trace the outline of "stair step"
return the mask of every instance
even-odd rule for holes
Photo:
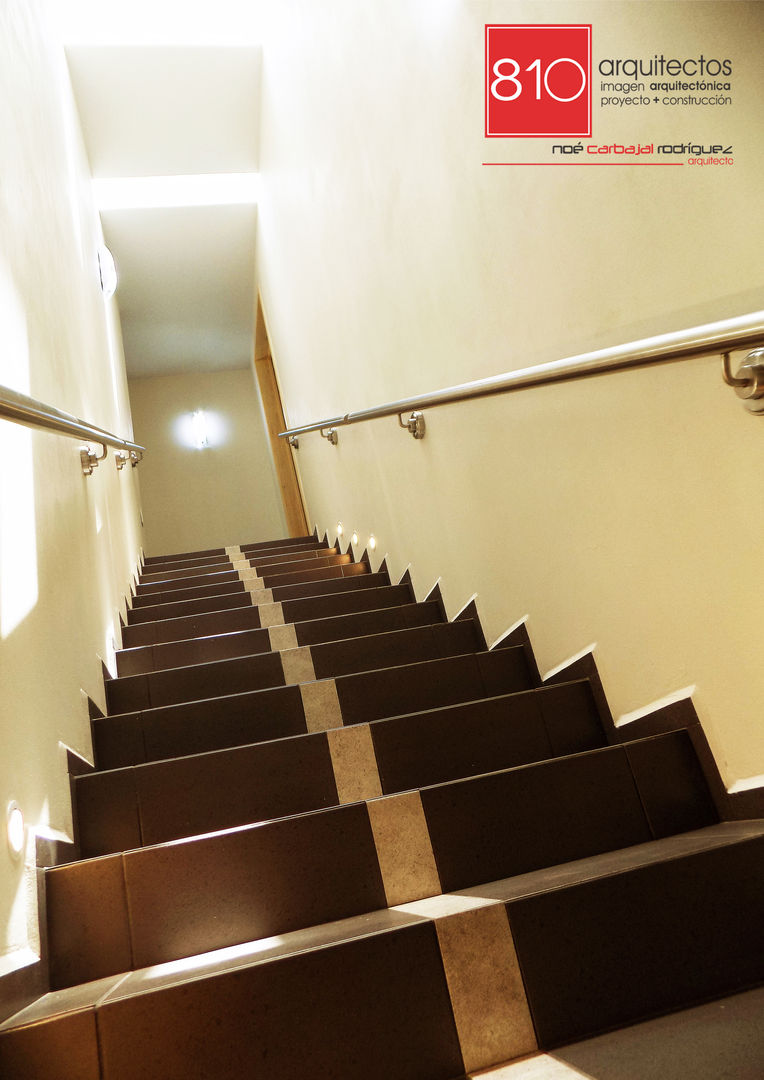
[[[52,1060],[79,1065],[78,1080],[133,1080],[137,1077],[234,1079],[261,1074],[264,1061],[273,1080],[300,1080],[308,1075],[350,1080],[448,1080],[463,1075],[464,1066],[434,923],[429,920],[399,912],[382,911],[192,959],[190,963],[161,965],[101,981],[74,991],[52,993],[0,1030],[0,1064],[3,1074],[25,1080],[48,1079]],[[343,1020],[352,1001],[352,1023]]]
[[[423,788],[128,851],[55,868],[45,874],[52,986],[57,987],[95,979],[136,966],[146,966],[361,913],[624,848],[717,820],[710,797],[692,774],[656,788],[655,772],[668,774],[678,757],[677,744],[684,738],[688,754],[692,749],[685,731]],[[330,768],[326,762],[324,793],[330,794]],[[668,768],[659,760],[668,751]]]
[[[149,597],[135,598],[139,601],[127,611],[128,624],[144,621],[153,621],[253,603],[253,598],[246,589],[243,581],[218,588],[210,587],[208,595],[168,600],[162,598],[168,594],[153,594],[153,599]],[[294,582],[292,574],[274,575],[269,579],[262,579],[263,591],[271,591],[276,599],[289,599],[330,593],[364,586],[365,577],[372,577],[365,563],[350,563],[295,575],[298,580]],[[367,588],[390,583],[386,574],[377,574],[374,581]],[[232,594],[238,598],[232,602]]]
[[[199,598],[164,604],[155,604],[143,606],[133,606],[127,610],[127,622],[129,626],[145,622],[155,622],[161,620],[178,618],[210,612],[215,612],[240,607],[252,607],[252,596],[242,587],[235,591],[230,591],[222,595],[217,594]]]
[[[587,682],[579,682],[378,721],[346,731],[319,732],[115,770],[86,773],[72,779],[82,859],[371,797],[398,792],[603,746],[606,741]]]
[[[261,623],[258,607],[247,606],[219,611],[210,611],[178,618],[136,623],[123,627],[122,635],[125,648],[156,644],[230,632],[240,629],[259,628]],[[413,598],[408,585],[378,585],[370,588],[356,589],[283,601],[281,617],[286,622],[306,621],[406,604]],[[357,577],[356,582],[368,580]]]
[[[479,648],[480,644],[474,624],[470,619],[459,622],[416,627],[291,649],[278,653],[262,651],[258,654],[248,655],[116,678],[106,682],[106,694],[109,713],[117,713],[207,698],[215,696],[325,678],[404,663],[462,654]],[[267,635],[260,632],[259,643],[265,647]]]
[[[269,636],[269,629],[252,629],[220,634],[208,637],[196,636],[185,640],[118,651],[116,655],[117,670],[119,677],[265,652],[273,648],[272,639],[276,629]],[[399,630],[435,623],[442,617],[438,605],[431,603],[411,604],[303,623],[292,624],[296,646],[316,644],[358,636],[366,636],[392,630]]]
[[[290,685],[98,718],[92,721],[95,755],[100,769],[120,767],[251,743],[372,720],[534,688],[523,647],[511,648],[423,662],[318,681],[307,686]]]
[[[761,929],[764,924],[764,820],[728,822],[623,850],[465,890],[466,895],[504,901],[540,1045],[548,1048],[759,984],[764,980],[764,954]]]

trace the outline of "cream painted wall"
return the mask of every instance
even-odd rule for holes
[[[135,470],[116,471],[113,454],[87,479],[81,473],[78,441],[0,421],[0,955],[0,974],[28,962],[37,949],[34,832],[71,835],[71,811],[65,747],[92,756],[86,694],[104,707],[101,659],[112,664],[115,645],[119,643],[119,616],[140,554],[139,509]],[[130,439],[132,432],[118,320],[114,303],[105,304],[100,291],[96,255],[102,233],[89,190],[89,178],[61,48],[48,36],[43,6],[36,0],[2,0],[0,14],[0,382]],[[12,861],[5,837],[6,806],[13,799],[22,807],[27,827],[27,860]]]
[[[379,6],[343,0],[288,0],[267,7],[263,43],[262,182],[258,233],[261,292],[288,420],[293,426],[483,376],[759,309],[764,282],[760,237],[764,72],[759,58],[764,5],[752,3],[394,1]],[[361,550],[372,530],[396,577],[409,562],[420,599],[440,577],[449,614],[456,614],[474,594],[490,641],[525,618],[543,673],[592,646],[615,717],[624,718],[670,695],[691,693],[724,777],[731,783],[764,774],[764,671],[756,653],[763,621],[755,583],[764,530],[760,467],[764,420],[748,415],[721,379],[718,357],[627,373],[430,411],[426,440],[416,443],[392,419],[341,430],[338,448],[313,435],[302,436],[298,457],[311,520],[334,539],[337,521],[359,532]],[[735,165],[726,169],[483,168],[482,160],[505,160],[515,147],[483,137],[483,27],[486,22],[593,22],[596,56],[714,55],[734,58],[734,105],[724,112],[661,112],[660,139],[734,143]],[[624,116],[595,109],[597,142],[624,141]],[[633,114],[632,140],[655,138],[655,121]]]
[[[286,536],[284,517],[253,370],[238,370],[130,379],[130,393],[137,440],[151,448],[141,467],[141,487],[145,529],[145,550],[148,555],[198,550]],[[201,408],[210,418],[210,444],[201,451],[192,444],[189,416]]]

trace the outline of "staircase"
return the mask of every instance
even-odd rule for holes
[[[110,1080],[266,1077],[270,1080],[446,1080],[758,984],[764,975],[764,820],[722,821],[686,728],[622,742],[587,678],[542,685],[526,638],[519,631],[489,652],[475,617],[448,623],[437,594],[418,604],[410,586],[311,537],[146,559],[117,658],[117,677],[106,681],[107,714],[92,719],[96,768],[72,777],[78,858],[44,874],[51,992],[0,1026],[0,1077]]]

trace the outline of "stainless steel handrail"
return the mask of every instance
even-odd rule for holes
[[[764,343],[764,310],[751,314],[640,340],[449,387],[436,391],[292,428],[279,433],[282,438],[366,421],[483,397],[593,375],[685,359],[712,352],[728,352]]]
[[[139,444],[119,437],[97,426],[84,421],[33,398],[20,393],[4,386],[0,386],[0,417],[20,424],[47,429],[72,438],[115,448],[142,456],[146,449]]]

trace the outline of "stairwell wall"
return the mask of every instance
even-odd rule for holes
[[[340,0],[267,5],[263,41],[263,102],[258,266],[264,310],[289,425],[306,423],[449,385],[759,309],[764,281],[755,229],[760,207],[762,154],[759,113],[764,77],[758,53],[764,10],[751,3],[484,3],[396,0],[381,7]],[[395,577],[410,563],[417,594],[425,595],[438,576],[451,617],[477,592],[478,608],[490,641],[525,618],[543,673],[592,647],[615,716],[623,720],[667,697],[691,695],[727,783],[756,783],[764,772],[764,670],[757,658],[761,611],[754,582],[764,525],[759,466],[762,426],[722,383],[718,356],[431,410],[426,438],[417,444],[390,419],[340,430],[337,448],[313,434],[301,437],[298,459],[311,522],[334,538],[341,520],[346,538],[357,529],[361,551],[373,531]],[[673,141],[732,142],[735,165],[721,168],[486,168],[480,162],[511,158],[511,145],[483,137],[483,36],[485,22],[562,22],[592,22],[596,56],[720,56],[733,58],[736,91],[731,107],[659,114]],[[623,141],[623,115],[595,112],[597,143]],[[651,113],[632,113],[632,141],[651,141]]]
[[[140,554],[138,469],[116,470],[113,451],[89,479],[82,475],[77,441],[0,420],[0,949],[0,975],[33,961],[37,948],[34,833],[55,838],[72,837],[66,747],[87,758],[91,754],[87,695],[104,707],[101,659],[109,663],[119,639],[119,619]],[[132,431],[116,302],[104,303],[99,284],[96,248],[103,238],[90,192],[89,175],[62,51],[47,27],[44,5],[35,0],[5,0],[0,11],[0,382],[130,439]],[[26,857],[14,861],[5,840],[6,806],[12,800],[20,804],[26,823]]]
[[[247,369],[192,373],[129,379],[130,395],[137,440],[153,448],[141,469],[141,488],[145,518],[145,551],[147,555],[196,550],[271,539],[286,535],[287,530],[262,413],[262,406],[251,366]],[[202,450],[194,445],[190,418],[195,410],[204,409],[209,425],[209,443]]]

